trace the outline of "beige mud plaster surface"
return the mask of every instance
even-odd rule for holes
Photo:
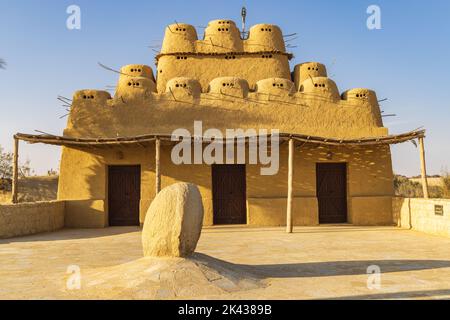
[[[190,299],[315,299],[319,298],[398,299],[450,298],[450,239],[392,227],[321,226],[317,227],[296,227],[292,235],[287,235],[284,228],[250,228],[220,227],[203,229],[194,260],[142,258],[141,233],[136,227],[93,230],[65,230],[53,233],[0,241],[0,298],[86,299]],[[82,277],[82,290],[66,290],[67,267],[74,264],[80,266]],[[381,269],[381,290],[371,290],[367,288],[367,269],[368,265],[378,265]]]
[[[197,120],[202,120],[204,128],[216,128],[224,132],[227,128],[260,129],[278,129],[282,132],[305,134],[327,137],[350,138],[376,136],[381,136],[387,133],[386,129],[378,126],[378,119],[371,105],[367,103],[357,104],[343,100],[335,102],[307,93],[297,93],[293,95],[275,96],[270,97],[266,94],[249,93],[247,98],[238,97],[232,97],[225,93],[202,94],[200,99],[194,99],[188,96],[175,97],[170,93],[156,95],[152,94],[132,103],[119,100],[109,100],[107,104],[97,103],[93,100],[81,101],[73,106],[66,130],[63,133],[68,136],[79,137],[106,137],[129,136],[153,133],[170,134],[176,129],[185,128],[193,132],[193,123]]]
[[[142,239],[144,256],[153,257],[185,257],[191,255],[195,249],[201,232],[204,212],[200,193],[196,185],[187,183],[176,183],[164,189],[156,196],[147,212],[142,234]]]

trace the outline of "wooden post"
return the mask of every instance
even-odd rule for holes
[[[292,233],[293,231],[293,220],[292,216],[293,198],[293,175],[294,153],[294,141],[291,137],[289,140],[289,147],[288,170],[288,184],[287,207],[287,221],[286,232],[288,233]]]
[[[18,175],[19,165],[18,167],[19,140],[16,138],[14,138],[14,147],[13,162],[13,166],[12,187],[12,198],[11,200],[13,204],[19,203],[18,202]]]
[[[421,169],[421,176],[422,182],[423,194],[424,198],[428,199],[429,198],[428,187],[427,177],[426,166],[425,152],[424,143],[424,139],[425,138],[421,137],[417,140],[419,140],[420,151]]]
[[[155,167],[156,185],[155,187],[156,195],[161,191],[161,179],[160,160],[160,139],[158,138],[156,138],[155,143]]]

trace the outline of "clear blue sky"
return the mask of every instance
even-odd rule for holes
[[[61,134],[67,120],[58,118],[65,113],[56,98],[58,94],[70,97],[75,90],[86,88],[104,89],[108,85],[115,85],[117,76],[96,66],[98,61],[116,68],[129,63],[142,63],[154,66],[154,53],[148,46],[161,44],[165,25],[176,21],[189,23],[199,27],[214,19],[229,18],[239,21],[241,4],[247,5],[249,25],[264,22],[278,24],[285,33],[298,33],[299,37],[294,43],[299,46],[291,50],[295,55],[292,65],[305,61],[317,61],[327,64],[330,76],[337,82],[340,92],[353,87],[368,87],[377,91],[379,98],[389,98],[381,104],[386,113],[396,113],[397,117],[384,119],[391,133],[403,132],[423,126],[428,130],[426,142],[429,173],[440,173],[443,168],[450,168],[450,90],[449,86],[450,62],[450,1],[399,1],[357,0],[337,1],[243,1],[239,0],[217,1],[158,1],[42,0],[38,1],[0,0],[0,55],[8,64],[6,70],[0,70],[0,145],[10,150],[12,145],[12,134],[18,132],[32,132],[37,129],[56,134]],[[55,147],[22,144],[22,160],[29,158],[38,173],[58,167],[59,149]],[[419,174],[419,154],[411,143],[392,147],[395,172],[410,175]],[[72,4],[80,5],[82,12],[82,27],[79,31],[66,29],[66,8]],[[373,3],[381,7],[382,30],[369,31],[366,26],[366,8]],[[204,29],[198,28],[199,35]]]

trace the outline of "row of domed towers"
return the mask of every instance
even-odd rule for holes
[[[204,38],[199,41],[195,27],[184,23],[177,23],[167,26],[161,50],[157,57],[157,75],[155,79],[152,69],[146,65],[128,65],[121,68],[121,75],[116,90],[115,97],[129,101],[137,98],[146,97],[156,93],[184,93],[196,98],[202,93],[221,93],[246,97],[249,92],[280,95],[291,95],[297,91],[311,98],[323,98],[335,101],[340,100],[350,100],[368,102],[372,105],[378,105],[376,94],[371,90],[358,88],[345,91],[341,96],[334,81],[328,78],[326,68],[322,63],[309,62],[296,65],[291,74],[289,60],[293,56],[286,52],[284,37],[280,28],[271,24],[259,24],[251,27],[246,39],[241,39],[241,33],[232,20],[214,20],[209,23],[205,30]]]
[[[231,52],[286,52],[284,37],[281,30],[278,26],[270,24],[258,24],[250,28],[248,39],[241,39],[241,34],[235,23],[230,20],[215,20],[208,23],[205,31],[203,40],[199,40],[195,27],[191,25],[183,23],[176,23],[166,27],[165,35],[161,50],[162,54],[175,52],[204,53],[218,52],[222,53]]]
[[[331,100],[366,100],[372,104],[377,104],[376,94],[372,90],[361,88],[351,89],[346,91],[340,95],[337,86],[334,81],[327,77],[326,67],[322,64],[315,62],[308,62],[296,65],[292,74],[293,80],[284,78],[270,78],[258,80],[253,89],[245,79],[229,76],[215,78],[209,82],[207,87],[203,88],[198,80],[190,77],[176,77],[169,80],[166,85],[163,91],[157,90],[152,69],[146,65],[128,65],[121,68],[121,76],[119,80],[116,92],[116,98],[122,95],[132,98],[133,96],[143,94],[141,90],[147,90],[152,93],[164,93],[188,91],[194,97],[198,97],[202,92],[221,93],[228,93],[245,98],[249,92],[254,92],[266,94],[283,95],[291,95],[296,92],[313,95],[318,98],[322,97]]]

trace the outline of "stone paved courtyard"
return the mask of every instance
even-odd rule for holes
[[[143,258],[139,228],[112,228],[96,230],[63,230],[58,232],[5,240],[0,240],[0,299],[74,299],[78,298],[97,299],[195,298],[206,299],[384,299],[450,299],[450,239],[391,227],[358,227],[347,225],[334,226],[296,227],[294,234],[286,234],[282,228],[214,227],[203,230],[193,262],[173,259],[158,260]],[[81,273],[81,290],[68,290],[66,284],[70,275],[66,271],[69,265],[79,265]],[[375,265],[381,269],[381,288],[371,290],[367,288],[367,267]],[[227,277],[210,276],[205,268],[193,269],[198,263],[214,267]]]

